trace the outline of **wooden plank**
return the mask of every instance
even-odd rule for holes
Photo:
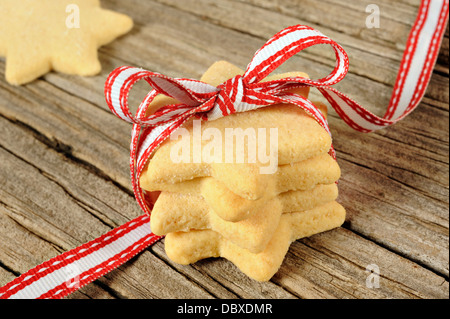
[[[35,139],[31,131],[16,126],[0,117],[0,132],[5,138],[2,142],[0,152],[4,160],[0,166],[1,175],[6,177],[6,184],[2,189],[1,197],[2,237],[3,244],[0,253],[0,258],[5,266],[12,269],[20,265],[19,269],[15,268],[16,273],[24,272],[33,265],[95,237],[113,227],[127,218],[132,218],[136,211],[133,199],[126,193],[122,194],[119,188],[71,162],[66,158]],[[162,242],[151,248],[156,255],[145,252],[126,265],[100,279],[95,290],[90,286],[80,290],[84,297],[103,298],[114,296],[130,298],[155,298],[159,297],[180,298],[206,298],[204,290],[211,291],[214,297],[228,298],[238,296],[242,298],[343,297],[352,297],[343,293],[345,287],[341,287],[335,291],[326,292],[322,274],[309,278],[301,267],[293,271],[283,268],[277,278],[283,282],[285,277],[299,276],[303,279],[296,281],[299,286],[286,288],[284,284],[258,283],[247,278],[230,263],[224,260],[211,260],[200,262],[193,266],[181,266],[174,264],[164,255]],[[417,271],[412,264],[373,244],[372,247],[381,257],[372,262],[382,262],[396,257],[401,260],[394,263],[402,272]],[[347,241],[339,248],[343,251],[350,246],[360,249],[365,246],[365,241],[353,234],[351,246]],[[392,281],[386,287],[385,296],[394,297],[401,297],[398,286]],[[420,278],[429,277],[435,282],[446,280],[420,267]],[[441,290],[421,291],[422,296],[429,297],[446,295],[445,284]],[[19,193],[27,195],[20,199],[20,203],[26,202],[30,198],[34,202],[25,207],[10,198]],[[288,256],[285,264],[289,267],[290,263],[297,262],[298,256]],[[326,259],[327,252],[316,248],[319,259]],[[299,284],[307,280],[312,280],[317,283],[306,288]],[[373,291],[362,288],[361,296],[371,296]],[[348,265],[354,274],[360,271],[361,266]],[[305,259],[309,267],[316,268],[314,259]],[[189,278],[184,289],[181,278]],[[345,285],[357,285],[354,278]],[[31,186],[37,183],[42,186],[37,190]],[[173,289],[166,283],[174,279]],[[25,212],[31,206],[33,212]],[[406,278],[418,278],[415,274]],[[4,234],[15,234],[12,238]],[[400,284],[409,287],[408,282]],[[66,207],[58,209],[58,204]],[[18,244],[21,249],[13,249]],[[157,278],[165,278],[163,283]],[[290,274],[282,277],[285,271]],[[71,218],[66,217],[69,210]],[[305,251],[303,245],[299,251]],[[108,287],[105,292],[101,287]],[[336,241],[332,237],[329,242]],[[345,267],[344,272],[350,271]],[[287,283],[292,283],[288,278]]]
[[[301,293],[301,298],[317,298],[323,295],[341,299],[354,298],[370,298],[374,299],[383,298],[447,298],[449,289],[447,280],[430,272],[425,272],[415,264],[395,254],[390,253],[369,241],[365,241],[350,231],[341,228],[334,231],[324,233],[299,241],[293,244],[282,268],[273,280],[283,286]],[[366,284],[370,273],[366,270],[369,265],[376,265],[380,271],[379,288]],[[425,281],[428,287],[422,287]],[[315,289],[304,289],[304,287],[310,287]]]
[[[21,87],[11,87],[2,80],[0,98],[1,114],[10,119],[21,123],[36,131],[48,144],[52,144],[61,151],[87,163],[92,163],[100,171],[104,172],[116,182],[125,187],[129,184],[129,169],[127,164],[130,126],[123,122],[117,121],[115,116],[93,105],[82,98],[73,96],[55,88],[50,84],[42,80],[39,80],[30,85]]]
[[[0,141],[0,211],[1,239],[5,244],[0,247],[0,285],[33,266],[63,251],[74,247],[140,214],[132,196],[128,167],[128,151],[131,127],[113,116],[108,110],[103,96],[103,85],[107,75],[113,68],[126,64],[142,67],[176,77],[199,77],[215,60],[226,59],[244,68],[252,55],[269,37],[287,25],[301,23],[316,27],[342,44],[350,55],[352,65],[349,76],[337,87],[381,116],[388,102],[409,30],[415,17],[418,0],[397,1],[395,5],[386,0],[375,1],[382,11],[382,29],[365,29],[365,6],[372,1],[302,0],[270,1],[264,0],[176,1],[172,0],[128,1],[109,0],[101,2],[105,7],[132,15],[136,25],[131,33],[100,50],[103,72],[98,76],[84,78],[52,73],[26,86],[13,88],[4,82],[4,62],[0,60],[0,133],[6,138]],[[448,142],[448,28],[437,66],[423,103],[412,115],[392,128],[366,135],[353,132],[331,110],[330,119],[343,176],[340,185],[340,202],[347,208],[348,218],[344,228],[297,242],[293,245],[280,271],[271,282],[262,284],[251,281],[225,260],[206,260],[191,266],[175,265],[165,255],[162,241],[130,262],[70,297],[79,298],[448,298]],[[279,71],[304,70],[316,77],[326,74],[334,64],[332,51],[313,48],[292,59]],[[373,263],[381,267],[381,289],[370,289],[365,286],[366,266]],[[145,85],[138,85],[131,94],[131,105],[137,105],[148,89]],[[321,99],[313,90],[312,99]]]

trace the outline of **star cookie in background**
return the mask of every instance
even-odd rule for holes
[[[97,51],[99,47],[108,43],[131,30],[133,23],[132,19],[125,15],[101,8],[99,0],[0,0],[0,57],[6,57],[6,79],[10,84],[19,85],[30,82],[52,70],[64,73],[85,76],[92,76],[102,71]]]

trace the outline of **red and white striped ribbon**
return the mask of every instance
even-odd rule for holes
[[[106,101],[112,112],[120,118],[133,124],[130,158],[130,165],[132,184],[137,201],[146,214],[127,223],[88,243],[54,258],[25,273],[0,289],[0,298],[62,298],[116,268],[159,239],[150,229],[150,219],[152,204],[150,195],[139,187],[139,178],[146,163],[156,148],[187,120],[195,116],[207,121],[212,120],[238,112],[245,112],[274,104],[287,103],[296,105],[307,112],[331,135],[327,122],[320,111],[306,98],[289,92],[298,87],[314,87],[318,89],[345,122],[354,129],[363,132],[371,132],[392,125],[406,116],[415,109],[423,97],[436,61],[448,16],[449,0],[423,0],[418,15],[410,34],[390,103],[384,117],[376,116],[348,97],[332,87],[344,78],[348,71],[349,65],[347,54],[341,46],[318,31],[306,26],[298,25],[287,28],[278,33],[256,52],[243,75],[234,77],[217,87],[192,79],[175,79],[153,72],[131,67],[121,67],[111,73],[105,84]],[[304,49],[319,44],[327,44],[333,48],[336,56],[336,68],[327,76],[318,80],[295,77],[265,82],[261,82],[264,78],[294,55]],[[128,96],[132,86],[140,80],[146,80],[153,89],[142,102],[134,117],[128,106]],[[180,103],[163,107],[152,114],[146,115],[150,104],[159,93],[173,98]],[[329,152],[334,156],[334,149]]]

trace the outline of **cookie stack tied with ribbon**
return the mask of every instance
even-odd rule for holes
[[[169,255],[183,263],[189,263],[209,256],[224,256],[252,277],[261,280],[267,280],[278,268],[291,242],[296,239],[339,226],[344,220],[345,210],[333,200],[337,195],[336,186],[330,181],[339,178],[339,168],[334,179],[326,172],[327,166],[320,163],[320,156],[327,160],[325,151],[330,140],[324,133],[331,135],[326,118],[326,110],[322,105],[313,103],[306,98],[310,87],[316,88],[349,126],[360,132],[373,132],[394,124],[407,116],[419,105],[431,77],[448,20],[449,0],[433,1],[423,0],[409,37],[391,99],[384,117],[378,117],[344,94],[332,87],[343,79],[349,70],[348,56],[340,45],[316,30],[300,25],[289,27],[279,32],[258,50],[241,77],[241,71],[229,65],[215,65],[202,79],[212,84],[191,79],[170,78],[161,74],[127,66],[119,67],[111,73],[105,84],[106,102],[113,113],[121,119],[133,124],[130,157],[131,182],[136,199],[145,214],[130,221],[89,242],[55,257],[24,273],[0,289],[0,299],[13,298],[62,298],[118,267],[163,237],[151,232],[150,217],[156,232],[167,233],[166,247]],[[277,170],[271,174],[258,174],[260,166],[231,164],[223,167],[200,161],[195,165],[175,165],[167,160],[167,140],[172,133],[189,127],[193,118],[230,128],[246,123],[255,127],[278,127]],[[283,75],[280,80],[267,80],[268,75],[290,58],[304,49],[319,44],[326,44],[332,47],[336,56],[335,68],[327,77],[312,81],[302,74]],[[128,104],[128,97],[133,85],[143,79],[153,87],[139,106],[135,116],[131,114]],[[249,242],[250,234],[258,234],[253,227],[260,227],[263,241]],[[73,278],[67,278],[67,267],[77,266],[78,271]],[[328,181],[313,178],[318,174],[329,177]],[[245,122],[237,114],[247,112]],[[336,159],[332,145],[328,154]],[[318,131],[311,118],[323,129]],[[229,121],[214,121],[229,116]]]
[[[243,272],[253,279],[266,282],[276,273],[293,241],[341,226],[345,219],[345,209],[336,202],[338,194],[337,180],[340,176],[340,169],[331,151],[331,137],[311,116],[297,106],[289,104],[275,104],[264,108],[236,114],[205,122],[198,120],[189,121],[160,146],[141,174],[140,185],[146,192],[160,192],[152,210],[151,229],[155,235],[166,236],[165,243],[166,253],[172,261],[182,264],[190,264],[207,257],[223,257],[231,261]],[[216,62],[203,76],[201,81],[216,86],[245,72],[226,62]],[[307,74],[294,72],[266,78],[263,82],[293,77],[307,78]],[[153,112],[165,104],[174,103],[170,98],[158,98],[147,112]],[[309,87],[292,88],[290,92],[308,98]],[[327,108],[323,104],[314,103],[326,118]],[[183,151],[188,152],[184,157],[179,156]]]

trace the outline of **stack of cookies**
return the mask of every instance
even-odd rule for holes
[[[168,140],[157,150],[141,176],[140,187],[149,192],[160,192],[152,211],[151,228],[153,233],[165,236],[165,249],[169,258],[180,264],[190,264],[202,259],[212,257],[223,257],[229,260],[248,276],[259,281],[267,281],[278,271],[292,241],[341,226],[345,218],[345,209],[336,202],[338,191],[336,182],[340,176],[340,169],[337,163],[328,153],[331,146],[331,138],[319,124],[295,105],[274,105],[257,110],[230,115],[213,121],[201,122],[200,128],[194,120],[184,126],[184,133],[191,137],[201,133],[200,143],[191,138],[184,150],[190,149],[189,161],[174,161],[174,156],[180,151],[179,140]],[[226,150],[226,141],[216,150],[222,160],[195,160],[195,151],[204,152],[212,137],[226,136],[229,129],[239,129],[243,132],[263,132],[263,138],[247,134],[243,148],[243,155],[236,149],[230,153]],[[227,62],[217,62],[205,73],[201,80],[215,86],[243,72]],[[270,132],[276,127],[276,152],[272,152]],[[267,79],[295,76],[308,77],[302,73],[289,73]],[[300,88],[294,92],[307,97],[309,92],[308,88]],[[267,149],[276,159],[268,164]],[[326,115],[326,106],[317,104],[321,111]],[[232,154],[232,161],[227,160],[225,154]],[[164,105],[164,97],[156,102]],[[264,156],[251,155],[252,150],[259,154]]]

